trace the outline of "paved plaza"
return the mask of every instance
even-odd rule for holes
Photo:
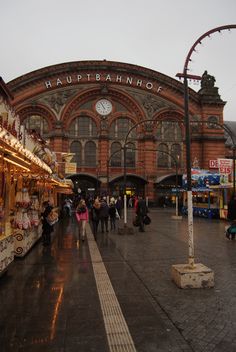
[[[55,227],[52,246],[44,248],[39,241],[25,258],[15,260],[5,275],[0,278],[0,343],[2,352],[75,352],[95,352],[122,351],[153,352],[208,351],[231,352],[236,351],[236,241],[227,241],[224,235],[225,221],[194,218],[195,261],[202,263],[212,269],[215,274],[215,287],[210,289],[180,289],[171,280],[170,271],[173,264],[188,263],[187,217],[180,220],[173,220],[174,209],[158,209],[149,209],[152,222],[146,229],[145,233],[139,233],[135,227],[134,235],[119,235],[117,230],[106,234],[99,233],[96,243],[89,226],[85,242],[81,242],[78,237],[78,227],[74,217],[62,221]],[[127,225],[132,226],[133,209],[129,209]],[[118,227],[123,226],[121,219]]]

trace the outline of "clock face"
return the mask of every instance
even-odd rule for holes
[[[95,106],[96,110],[100,115],[105,116],[110,114],[112,110],[112,104],[109,100],[105,99],[101,99],[99,100],[98,100]]]

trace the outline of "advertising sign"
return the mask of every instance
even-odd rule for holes
[[[211,169],[215,168],[213,169],[218,169],[219,168],[218,164],[218,160],[216,159],[211,159],[213,160],[209,160],[209,168]]]
[[[227,175],[231,174],[232,170],[232,159],[224,159],[218,158],[218,162],[219,172],[221,174]]]
[[[65,166],[65,174],[75,174],[76,172],[76,168],[77,164],[75,163],[67,163],[66,161]]]

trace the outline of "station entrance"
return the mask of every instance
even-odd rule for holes
[[[137,195],[145,196],[145,185],[148,183],[146,179],[137,175],[127,175],[126,188],[126,194],[128,198]],[[124,193],[124,186],[125,188],[124,181],[124,176],[122,175],[123,176],[116,177],[112,180],[109,183],[109,193],[113,196],[117,197],[118,196],[122,196]]]
[[[74,187],[73,191],[76,196],[80,196],[83,198],[94,198],[98,193],[99,195],[100,189],[101,181],[97,178],[92,175],[86,174],[75,174],[68,177],[68,178],[72,180]]]

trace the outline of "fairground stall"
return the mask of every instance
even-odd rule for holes
[[[227,205],[232,189],[232,184],[225,181],[224,177],[221,174],[199,169],[192,169],[192,186],[193,208],[193,215],[196,216],[213,219],[214,218],[227,218]],[[186,175],[183,175],[183,202],[182,213],[187,215],[187,195],[186,188],[187,182]]]
[[[6,269],[13,260],[15,256],[24,256],[41,235],[40,226],[40,207],[42,199],[42,195],[45,190],[39,191],[37,185],[38,181],[42,179],[45,184],[52,173],[52,169],[31,151],[25,147],[22,138],[21,128],[19,119],[11,108],[10,103],[11,96],[2,80],[0,78],[0,276]]]

